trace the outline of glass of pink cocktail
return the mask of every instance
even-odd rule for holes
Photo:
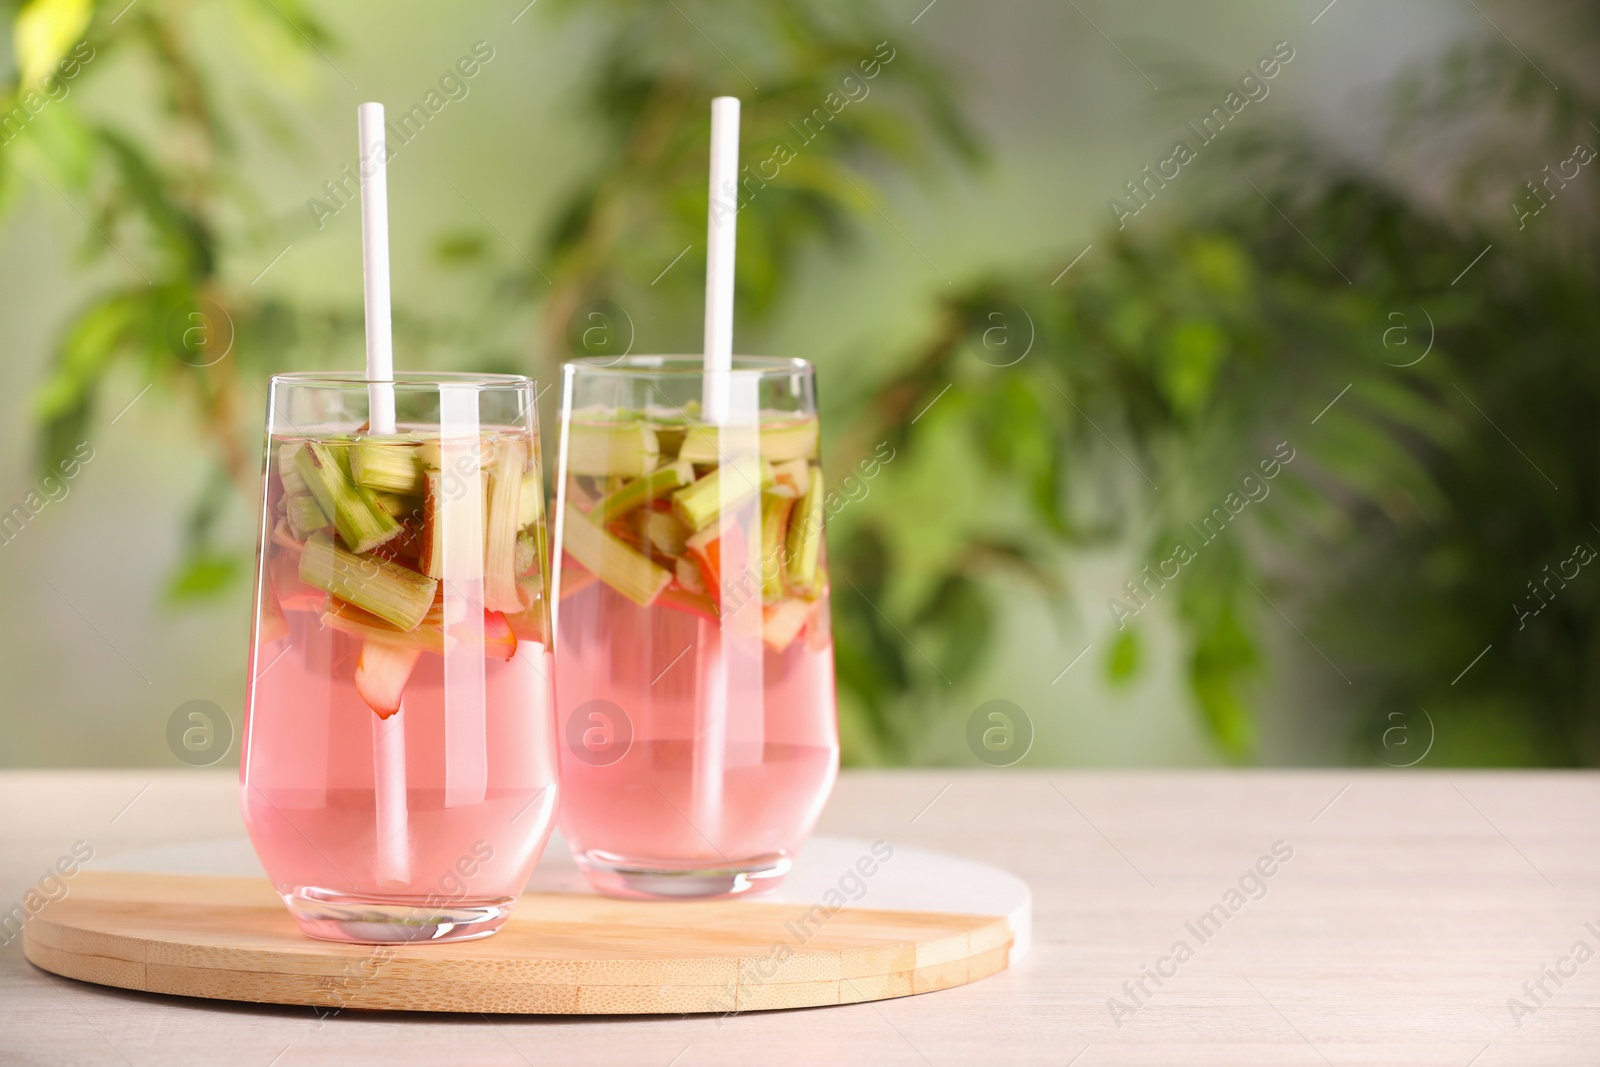
[[[713,897],[774,886],[809,835],[837,776],[838,748],[814,374],[804,360],[736,358],[732,370],[706,372],[699,356],[577,360],[564,368],[555,573],[556,692],[564,798],[559,823],[581,869],[598,891],[621,896]],[[720,390],[717,422],[702,416],[708,390]]]
[[[249,833],[262,864],[302,930],[313,937],[369,943],[465,939],[490,935],[503,923],[548,838],[555,808],[557,764],[549,679],[546,523],[532,381],[516,376],[395,375],[392,381],[370,382],[357,375],[284,374],[273,378],[268,412],[262,531],[241,772],[241,800]],[[369,402],[394,413],[394,433],[369,433]]]

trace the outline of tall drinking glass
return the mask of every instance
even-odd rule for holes
[[[698,356],[576,360],[564,368],[556,547],[556,687],[563,787],[561,829],[589,883],[609,895],[657,897],[722,897],[777,884],[809,835],[837,776],[838,742],[813,368],[802,360],[737,358],[731,371],[705,372]]]
[[[503,923],[548,838],[556,805],[556,756],[551,703],[544,502],[532,381],[517,376],[397,375],[392,381],[370,382],[356,375],[286,374],[273,378],[268,410],[261,541],[241,773],[241,800],[248,831],[261,862],[302,931],[314,937],[367,943],[466,939],[490,935]],[[395,433],[369,433],[369,403],[395,412]]]

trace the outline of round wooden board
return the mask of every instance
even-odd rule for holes
[[[256,876],[126,870],[84,870],[71,880],[69,895],[48,905],[25,926],[24,953],[33,964],[66,977],[137,990],[209,998],[355,1009],[568,1014],[720,1013],[839,1004],[904,996],[962,985],[1003,970],[1025,944],[1029,902],[1025,885],[1004,872],[960,859],[907,849],[900,879],[904,885],[937,886],[941,859],[969,898],[974,886],[986,886],[995,905],[985,913],[924,910],[940,893],[922,888],[903,910],[847,906],[834,913],[808,903],[775,899],[660,903],[615,900],[584,892],[533,891],[524,895],[501,932],[483,941],[407,946],[347,946],[301,936],[266,879]],[[854,855],[857,843],[819,841],[820,851]],[[874,903],[896,903],[872,885]]]

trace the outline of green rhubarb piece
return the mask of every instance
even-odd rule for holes
[[[377,502],[370,490],[353,485],[332,449],[322,443],[307,441],[301,445],[295,457],[296,468],[325,515],[330,517],[341,539],[350,550],[356,553],[367,552],[399,534],[402,528]]]
[[[325,532],[311,534],[301,555],[299,575],[302,582],[330,593],[404,631],[414,630],[422,622],[434,600],[438,582],[398,564],[374,557],[358,555],[338,546]]]
[[[423,490],[423,472],[418,456],[418,449],[414,445],[385,443],[363,440],[349,447],[349,464],[352,478],[355,483],[372,489],[413,496],[420,495]]]
[[[376,642],[438,654],[442,654],[454,645],[454,640],[446,636],[441,619],[426,619],[411,631],[401,631],[374,615],[335,598],[320,615],[320,622],[328,628]]]
[[[721,455],[718,449],[718,428],[714,426],[704,426],[698,425],[689,428],[685,434],[677,452],[677,458],[682,461],[707,465],[716,464],[721,461]]]
[[[784,553],[786,545],[785,537],[789,515],[795,504],[795,497],[791,491],[767,491],[762,493],[760,566],[764,601],[771,603],[784,595]]]
[[[469,477],[479,470],[486,470],[494,464],[497,451],[497,444],[494,438],[462,439],[453,436],[445,439],[434,437],[425,439],[416,447],[416,458],[421,470],[443,471],[447,465],[461,478]],[[450,457],[447,464],[445,453],[447,444]]]
[[[401,521],[411,518],[421,519],[423,507],[422,495],[406,495],[380,490],[372,490],[373,497],[379,507],[394,518]]]
[[[656,423],[653,427],[657,436],[660,454],[663,459],[678,458],[678,454],[687,433],[687,426],[681,423],[666,424]]]
[[[515,613],[523,608],[517,584],[516,549],[519,530],[520,502],[525,454],[519,441],[507,441],[497,451],[494,466],[489,470],[486,501],[484,567],[484,604],[489,610]]]
[[[823,533],[823,480],[821,468],[813,465],[809,473],[809,483],[805,492],[795,505],[791,513],[786,546],[786,575],[791,586],[808,595],[813,594],[816,588],[819,556]]]
[[[748,427],[730,429],[712,425],[700,425],[689,426],[677,453],[678,460],[706,466],[720,464],[727,457],[721,446],[725,434],[730,448],[747,446],[754,434],[754,428]]]
[[[773,463],[777,463],[797,459],[810,459],[818,453],[819,424],[815,417],[765,424],[761,428],[761,452],[763,457]]]
[[[522,527],[528,527],[543,518],[545,505],[543,485],[539,466],[536,464],[523,474],[517,523]]]
[[[600,500],[589,514],[599,524],[604,525],[644,504],[690,484],[694,479],[693,467],[686,462],[678,461],[662,467],[642,477],[629,480]]]
[[[731,512],[755,496],[760,491],[761,473],[757,464],[750,462],[737,462],[722,465],[691,484],[672,493],[673,513],[694,532],[712,525],[725,510]]]
[[[641,533],[646,541],[655,551],[667,556],[682,556],[686,550],[686,541],[691,531],[672,513],[652,510],[645,515]]]
[[[295,456],[299,448],[299,442],[280,444],[277,454],[278,470],[285,495],[302,494],[309,492],[306,482],[301,476],[296,465]]]
[[[817,452],[818,422],[813,417],[762,424],[758,429],[761,457],[773,463],[812,458]],[[729,430],[713,425],[700,424],[690,427],[678,452],[678,459],[703,465],[721,462],[724,457],[719,445],[719,438],[723,433],[741,439],[749,430]]]
[[[567,427],[566,471],[568,475],[615,476],[634,478],[647,474],[656,467],[660,452],[658,437],[651,427],[642,423],[614,424],[573,421]]]
[[[284,497],[285,516],[295,540],[304,541],[311,533],[328,528],[332,525],[314,497],[307,492]]]
[[[619,593],[641,606],[648,606],[672,580],[672,573],[653,562],[576,510],[568,508],[565,514],[563,550],[577,562]]]

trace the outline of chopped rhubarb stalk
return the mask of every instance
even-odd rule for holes
[[[526,528],[543,518],[545,508],[544,491],[539,467],[536,465],[523,474],[518,512],[517,525]]]
[[[657,438],[661,457],[665,460],[677,458],[687,432],[687,426],[679,422],[664,423],[657,421],[653,425]]]
[[[783,652],[791,645],[812,618],[820,601],[789,599],[763,606],[763,622],[762,633],[763,643],[774,652]]]
[[[349,450],[349,462],[352,478],[355,483],[372,489],[413,496],[421,494],[423,470],[419,460],[418,449],[415,445],[386,443],[365,440],[352,445]]]
[[[717,465],[724,459],[719,447],[719,437],[723,431],[718,426],[695,425],[688,428],[677,453],[678,460],[703,465]]]
[[[795,503],[791,488],[777,485],[774,489],[763,492],[761,518],[761,548],[760,563],[763,598],[767,603],[781,599],[784,593],[784,558],[788,518]]]
[[[668,556],[679,557],[685,553],[685,542],[691,531],[674,515],[669,511],[652,511],[645,513],[642,529],[643,536],[653,552]]]
[[[284,443],[279,446],[277,456],[278,471],[285,495],[310,492],[307,485],[297,469],[295,456],[299,448],[299,443]]]
[[[631,478],[641,477],[655,468],[660,454],[659,442],[654,429],[642,423],[614,424],[573,421],[567,427],[566,471],[568,475],[615,476]]]
[[[481,438],[475,443],[461,450],[465,455],[455,455],[452,460],[457,476],[466,477],[478,470],[486,470],[493,466],[498,450],[497,441],[493,438]],[[422,470],[444,471],[445,463],[443,452],[444,444],[439,438],[426,438],[417,447],[417,460]],[[451,444],[453,453],[458,449],[457,443],[452,439]]]
[[[730,520],[699,532],[686,540],[686,549],[699,565],[707,596],[724,607],[724,600],[730,598],[741,603],[759,595],[759,577],[747,570],[747,543],[743,529],[736,521]]]
[[[517,583],[516,549],[519,530],[520,498],[525,452],[520,441],[506,441],[501,444],[494,466],[489,470],[486,499],[484,569],[484,603],[493,612],[514,612],[523,609]]]
[[[295,457],[296,467],[324,514],[331,518],[340,538],[353,553],[367,552],[400,533],[400,525],[378,505],[370,490],[352,484],[334,452],[325,444],[307,441],[301,445]]]
[[[404,688],[421,654],[421,650],[401,648],[387,644],[369,641],[363,645],[355,672],[354,679],[357,690],[369,707],[381,718],[386,719],[399,711]]]
[[[409,518],[421,519],[423,500],[421,496],[406,495],[380,490],[373,490],[373,497],[381,509],[391,516],[402,522]]]
[[[777,485],[789,487],[796,496],[804,496],[809,486],[810,464],[804,458],[773,463],[774,477]]]
[[[672,580],[671,573],[632,549],[624,542],[595,524],[589,518],[574,510],[567,509],[564,531],[564,550],[578,563],[627,598],[642,606],[648,606]]]
[[[699,563],[689,558],[680,558],[675,561],[675,575],[678,585],[688,592],[699,595],[706,595],[707,589]]]
[[[790,519],[786,548],[786,576],[791,587],[803,596],[815,596],[818,589],[817,580],[818,562],[823,535],[823,498],[824,488],[821,467],[812,466],[807,490],[794,507]]]
[[[340,547],[325,533],[315,533],[307,542],[300,561],[299,576],[302,581],[337,596],[406,631],[416,629],[433,603],[439,582],[391,561],[353,554]]]
[[[420,519],[403,522],[401,534],[373,550],[372,555],[378,558],[402,563],[413,569],[419,569],[418,563],[422,544]]]
[[[323,598],[327,603],[319,619],[327,628],[364,638],[369,643],[384,643],[400,648],[442,654],[456,643],[454,638],[447,639],[442,626],[442,612],[430,611],[419,626],[410,631],[402,632],[376,616],[336,598]]]
[[[604,525],[644,504],[684,487],[694,481],[693,469],[690,464],[679,461],[664,466],[642,477],[627,481],[619,488],[602,498],[589,513],[596,522]]]
[[[663,591],[655,602],[657,606],[677,609],[714,622],[720,618],[716,603],[703,593],[695,593],[674,585]]]
[[[725,511],[731,513],[759,494],[761,478],[757,463],[739,462],[722,465],[696,481],[672,494],[673,511],[690,530],[699,531],[711,526]]]
[[[775,464],[782,462],[808,458],[816,454],[818,435],[818,422],[814,417],[765,423],[759,427],[760,454],[763,458]],[[691,426],[678,452],[678,459],[705,466],[724,462],[726,458],[720,447],[719,438],[725,431],[718,427],[703,425]]]
[[[633,548],[648,556],[650,555],[642,529],[642,513],[637,510],[607,525],[605,529]]]
[[[301,541],[314,532],[331,528],[331,523],[314,498],[308,492],[285,497],[283,503],[288,526],[295,539]]]
[[[274,525],[271,537],[273,543],[297,555],[304,547],[303,541],[295,539],[289,527],[286,519],[279,518]]]
[[[760,434],[762,456],[774,464],[797,459],[808,459],[817,453],[819,422],[814,418],[802,419],[763,424]]]
[[[444,525],[441,517],[437,512],[442,476],[438,471],[429,471],[424,479],[426,485],[418,562],[418,570],[432,578],[442,578],[444,563]]]

